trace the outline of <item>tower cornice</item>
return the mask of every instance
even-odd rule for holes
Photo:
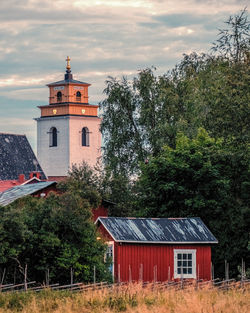
[[[41,117],[52,116],[70,115],[79,116],[98,116],[98,110],[99,106],[97,105],[84,104],[74,103],[68,103],[64,104],[55,104],[51,105],[39,106],[38,107],[41,111]]]
[[[47,105],[36,106],[39,108],[51,108],[63,106],[64,107],[69,106],[73,106],[82,107],[80,106],[88,107],[99,108],[99,105],[90,104],[86,103],[70,102],[64,102],[66,103],[61,103],[60,104],[58,103]]]

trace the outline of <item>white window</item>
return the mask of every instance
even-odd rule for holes
[[[196,278],[196,250],[192,249],[174,249],[174,278]]]
[[[110,242],[106,242],[107,246],[107,247],[104,258],[105,262],[107,261],[111,262],[110,263],[109,269],[112,274],[113,279],[114,277],[114,242],[112,241],[108,241]]]

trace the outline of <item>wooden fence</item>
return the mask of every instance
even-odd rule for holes
[[[26,292],[28,291],[39,292],[43,290],[66,290],[74,292],[84,292],[92,290],[109,289],[113,290],[124,286],[128,286],[131,284],[137,283],[139,282],[125,283],[114,283],[110,284],[106,282],[94,283],[91,284],[77,283],[65,285],[54,284],[48,285],[39,285],[34,281],[23,284],[15,284],[0,285],[0,292]],[[208,281],[196,280],[188,280],[184,279],[179,281],[153,282],[145,282],[140,284],[144,287],[160,290],[167,289],[173,289],[177,290],[191,288],[197,289],[201,289],[205,288],[208,289],[217,288],[223,290],[228,290],[234,288],[244,288],[250,285],[250,279],[246,279],[238,281],[234,279],[222,280],[216,279]]]

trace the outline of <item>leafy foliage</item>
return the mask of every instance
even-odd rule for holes
[[[163,144],[168,143],[174,146],[177,123],[179,119],[182,108],[178,103],[178,97],[173,82],[166,76],[155,77],[152,69],[146,69],[139,72],[139,75],[130,84],[125,77],[120,81],[111,77],[107,82],[107,86],[105,90],[107,97],[100,105],[104,112],[101,128],[104,138],[105,143],[104,152],[104,157],[107,165],[114,173],[131,174],[137,172],[139,161],[143,161],[151,154],[155,155],[160,151]]]
[[[191,171],[184,169],[182,174],[175,178],[174,182],[167,186],[163,182],[164,188],[168,188],[169,201],[164,201],[164,193],[152,194],[153,189],[159,190],[159,180],[149,180],[148,190],[144,195],[147,199],[138,206],[142,215],[163,216],[173,208],[172,216],[177,213],[174,207],[176,191],[186,207],[192,208],[192,214],[199,215],[208,212],[205,221],[214,221],[214,211],[210,210],[215,203],[226,211],[230,219],[230,223],[234,224],[234,217],[244,197],[249,198],[248,182],[240,183],[246,173],[244,164],[249,163],[250,122],[249,89],[249,22],[245,8],[240,14],[230,17],[214,45],[215,54],[204,53],[199,55],[195,52],[188,55],[184,55],[183,59],[175,68],[164,75],[156,76],[154,68],[141,70],[133,80],[109,78],[105,92],[106,98],[101,104],[103,115],[101,128],[105,142],[104,153],[104,159],[110,181],[107,196],[113,198],[120,208],[117,213],[125,212],[125,208],[133,209],[137,194],[134,183],[143,168],[142,164],[154,159],[160,161],[167,145],[169,149],[175,149],[180,144],[178,134],[180,132],[190,139],[197,139],[198,129],[204,128],[214,141],[220,145],[213,157],[214,165],[211,169],[206,157],[191,160],[183,159],[187,162],[197,162],[197,166]],[[192,182],[188,189],[182,189],[182,184],[185,179],[184,174],[187,178],[202,177],[201,181]],[[160,178],[164,180],[166,175],[170,175],[167,168],[163,167]],[[155,201],[152,209],[143,206],[151,201]],[[204,188],[203,193],[196,197],[197,188]],[[247,211],[249,207],[244,199],[245,207],[240,209]],[[116,195],[122,194],[122,201]],[[216,163],[216,156],[221,162]],[[228,172],[226,177],[222,171]],[[118,184],[123,181],[127,183]]]
[[[249,22],[246,8],[244,8],[240,14],[234,16],[230,16],[228,20],[225,22],[227,24],[227,28],[224,29],[220,29],[219,36],[213,47],[213,51],[218,52],[224,57],[226,57],[230,60],[237,62],[243,61],[247,56],[249,59],[249,53],[250,41],[249,34],[250,26]]]
[[[182,134],[178,135],[175,149],[166,145],[160,155],[151,158],[148,164],[141,164],[141,174],[138,181],[138,207],[137,214],[141,216],[154,217],[186,217],[199,216],[211,230],[220,242],[215,249],[214,257],[215,267],[218,275],[223,275],[223,263],[225,259],[230,263],[233,269],[231,273],[236,274],[237,265],[241,263],[241,258],[249,259],[247,248],[249,240],[249,224],[250,220],[249,209],[249,188],[250,184],[249,155],[242,155],[232,150],[226,150],[222,140],[216,140],[208,136],[204,129],[200,129],[196,137],[191,139]]]
[[[192,53],[184,56],[182,60],[175,68],[164,75],[156,76],[153,68],[141,70],[133,80],[129,81],[124,77],[120,80],[111,77],[107,81],[105,90],[106,98],[101,104],[103,115],[101,130],[105,141],[104,154],[105,165],[116,175],[118,173],[126,176],[138,174],[139,168],[139,163],[144,161],[151,155],[155,156],[160,153],[164,145],[175,147],[177,133],[181,131],[191,138],[196,136],[198,128],[203,127],[215,138],[223,137],[231,145],[239,145],[242,149],[249,140],[249,122],[250,118],[249,95],[249,23],[246,9],[239,14],[231,17],[226,23],[228,27],[220,31],[220,36],[214,45],[215,55]]]
[[[96,267],[96,280],[109,279],[108,264],[104,263],[104,254],[106,247],[104,243],[96,238],[98,235],[94,224],[91,219],[92,214],[91,209],[100,202],[100,194],[85,180],[76,179],[73,175],[67,182],[62,184],[61,188],[64,192],[59,195],[52,193],[45,199],[39,199],[27,197],[13,203],[13,204],[1,209],[0,230],[0,239],[1,243],[0,260],[2,270],[7,268],[6,281],[23,281],[25,263],[28,267],[28,279],[41,282],[45,281],[46,274],[49,270],[50,281],[63,282],[70,282],[70,273],[72,268],[76,280],[85,282],[93,281],[93,267]]]

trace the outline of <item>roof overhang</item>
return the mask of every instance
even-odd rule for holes
[[[115,240],[116,242],[121,243],[128,243],[145,244],[162,244],[177,245],[175,244],[181,245],[179,244],[183,245],[196,244],[196,245],[211,244],[216,244],[219,242],[217,241],[189,241],[191,242],[183,241],[177,241],[179,242],[171,241],[133,241],[121,240],[117,241]]]
[[[98,218],[94,224],[96,224],[100,223],[105,229],[108,233],[114,240],[114,241],[118,243],[143,244],[159,244],[178,245],[188,245],[193,244],[197,245],[214,244],[218,244],[218,240],[214,241],[141,241],[143,240],[139,241],[119,240],[113,235],[101,220],[99,216]]]
[[[61,85],[71,85],[86,86],[91,86],[91,84],[82,82],[77,82],[65,81],[59,82],[61,81],[53,83],[47,84],[46,85],[46,86],[51,87]]]

